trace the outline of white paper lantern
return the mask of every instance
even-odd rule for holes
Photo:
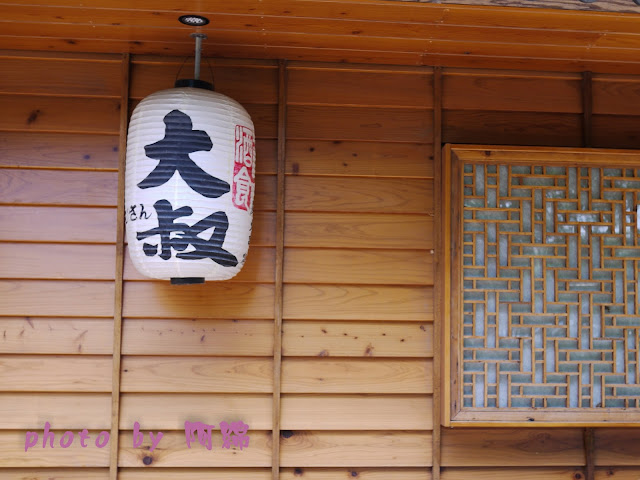
[[[238,102],[222,94],[204,89],[187,87],[170,89],[154,93],[142,100],[133,113],[129,125],[125,184],[126,232],[130,255],[135,268],[145,276],[157,279],[171,279],[173,283],[199,283],[205,280],[223,280],[231,278],[240,271],[246,259],[251,231],[255,185],[255,141],[253,124],[249,115]]]

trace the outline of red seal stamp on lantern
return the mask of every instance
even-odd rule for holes
[[[250,128],[240,125],[236,125],[235,134],[235,158],[232,189],[232,197],[234,206],[245,211],[252,211],[252,202],[255,186],[255,145],[254,132]]]

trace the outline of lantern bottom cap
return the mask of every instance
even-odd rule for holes
[[[205,283],[205,278],[203,277],[171,277],[170,281],[172,285],[181,285],[196,284],[200,284]]]

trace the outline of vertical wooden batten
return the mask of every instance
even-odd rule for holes
[[[128,119],[130,64],[130,54],[123,54],[122,62],[120,116],[119,148],[117,212],[116,251],[114,310],[112,370],[112,394],[110,448],[110,467],[109,474],[110,480],[117,480],[118,474],[119,428],[120,412],[120,379],[122,332],[123,282],[124,258],[124,217],[125,207],[124,203],[125,187],[126,143]]]
[[[278,480],[280,476],[280,426],[281,382],[282,342],[283,292],[284,256],[285,193],[285,166],[287,95],[287,60],[280,60],[278,76],[278,128],[277,151],[277,189],[276,212],[276,255],[275,278],[274,319],[273,364],[273,395],[272,418],[272,480]]]
[[[434,287],[434,310],[435,314],[433,350],[434,359],[433,368],[433,413],[432,458],[432,480],[440,480],[440,451],[442,402],[441,387],[442,378],[441,373],[441,336],[443,308],[441,299],[444,298],[441,291],[442,286],[440,281],[436,281]],[[435,171],[434,194],[435,228],[440,229],[442,213],[442,191],[441,187],[442,167],[442,67],[434,67],[433,78],[433,123],[434,163]],[[435,234],[434,260],[435,278],[440,279],[442,268],[442,240],[440,234]]]

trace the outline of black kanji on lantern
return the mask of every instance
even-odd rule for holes
[[[164,139],[145,146],[145,152],[148,157],[160,162],[151,173],[137,185],[142,189],[160,186],[165,183],[178,171],[183,180],[196,192],[208,198],[217,198],[230,191],[230,187],[228,183],[209,174],[203,170],[190,158],[189,154],[200,151],[210,151],[213,146],[211,139],[205,131],[199,130],[193,130],[192,120],[188,115],[178,110],[173,110],[165,116],[163,120],[166,126]]]
[[[177,258],[189,260],[196,260],[208,258],[225,267],[235,267],[239,261],[234,255],[222,248],[229,224],[227,215],[222,211],[216,212],[190,226],[184,223],[175,223],[177,218],[192,215],[193,211],[191,207],[185,206],[174,210],[170,202],[164,198],[154,203],[158,219],[158,227],[142,232],[137,232],[137,239],[142,240],[155,235],[160,235],[160,259],[169,260],[172,255],[171,249],[178,251]],[[155,256],[158,252],[158,246],[144,242],[143,249],[147,256]],[[209,239],[205,240],[197,235],[211,228],[214,229]],[[194,247],[192,251],[184,252],[190,245]]]

